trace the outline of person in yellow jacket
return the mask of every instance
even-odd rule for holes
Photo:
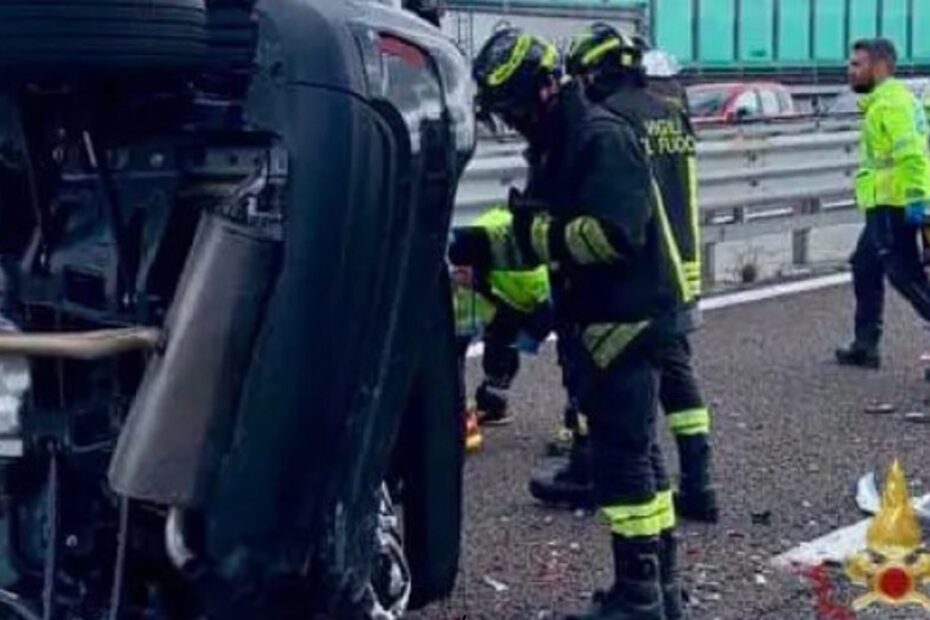
[[[464,358],[471,343],[476,337],[480,337],[484,346],[482,361],[484,379],[476,390],[474,399],[476,420],[469,422],[470,449],[475,450],[480,444],[480,434],[475,425],[505,425],[511,420],[508,407],[508,394],[511,384],[519,369],[519,351],[534,352],[553,329],[548,272],[546,266],[526,271],[491,271],[485,274],[459,269],[454,273],[454,303],[460,358]],[[512,220],[512,213],[504,207],[495,207],[482,214],[473,225],[489,229],[508,227]]]
[[[894,77],[897,55],[894,44],[884,39],[861,40],[854,45],[849,67],[851,88],[863,95],[860,104],[864,117],[861,133],[861,165],[855,181],[856,198],[859,208],[864,211],[866,222],[851,261],[856,302],[855,336],[851,345],[835,351],[839,364],[871,368],[880,367],[880,339],[882,334],[885,278],[905,297],[924,320],[930,322],[930,283],[923,266],[919,232],[930,220],[930,128],[923,105],[907,86]]]

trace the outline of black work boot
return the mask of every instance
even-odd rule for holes
[[[676,440],[680,459],[681,481],[678,492],[675,497],[676,512],[681,518],[702,523],[717,523],[719,519],[719,510],[716,492],[712,483],[712,472],[711,449],[707,435],[679,436]]]
[[[870,344],[857,340],[847,347],[837,349],[835,353],[837,363],[846,366],[853,366],[871,369],[878,369],[881,365],[881,360],[878,345]]]
[[[661,535],[659,553],[660,579],[666,620],[690,620],[691,616],[687,609],[684,593],[680,581],[680,576],[678,568],[678,542],[674,531],[666,531]]]
[[[596,593],[590,611],[584,614],[566,616],[566,620],[666,620],[660,583],[659,568],[659,543],[657,538],[629,539],[613,535],[613,549],[615,568],[615,583],[607,593]]]
[[[565,505],[572,508],[592,508],[596,505],[593,482],[591,477],[590,450],[587,438],[576,435],[568,457],[551,457],[533,471],[529,485],[529,490],[532,496],[541,502],[552,505]]]
[[[501,426],[509,424],[512,420],[509,413],[508,404],[508,388],[497,385],[486,378],[476,390],[475,399],[476,408],[478,413],[478,421],[481,426]]]

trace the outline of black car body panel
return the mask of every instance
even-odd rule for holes
[[[111,472],[114,488],[138,499],[203,508],[209,518],[209,553],[233,579],[245,574],[291,574],[308,564],[308,555],[317,554],[339,572],[371,555],[364,515],[371,513],[419,368],[425,346],[443,334],[428,331],[428,310],[445,309],[423,301],[447,296],[439,277],[458,175],[472,148],[470,109],[464,93],[467,82],[455,49],[419,20],[363,3],[259,2],[259,67],[245,107],[248,121],[279,136],[289,157],[280,268],[269,296],[248,297],[250,318],[262,315],[247,370],[235,363],[212,384],[209,373],[199,378],[214,387],[241,385],[240,397],[182,413],[189,421],[205,415],[203,442],[181,443],[172,435],[190,432],[185,426],[143,422],[179,409],[152,396],[150,388],[166,375],[189,379],[192,365],[163,363],[155,367],[138,395]],[[206,343],[170,328],[167,353],[192,348],[193,361]],[[219,314],[217,324],[246,339],[252,332]],[[456,488],[457,467],[445,468],[450,477],[433,488]],[[236,281],[222,276],[228,266],[219,262],[211,280]],[[165,454],[165,446],[188,447],[194,454]],[[199,468],[164,467],[165,462],[201,464]],[[457,504],[432,507],[456,512]]]

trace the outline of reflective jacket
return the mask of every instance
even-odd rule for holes
[[[597,106],[589,106],[574,83],[562,89],[547,136],[547,145],[530,149],[528,156],[530,167],[525,195],[528,205],[547,205],[544,211],[530,211],[528,233],[512,234],[500,229],[491,238],[492,264],[546,264],[553,268],[555,308],[560,323],[570,327],[598,367],[607,368],[645,334],[664,334],[677,329],[677,314],[683,297],[690,297],[690,292],[678,286],[683,280],[681,261],[674,258],[676,244],[669,220],[657,197],[657,188],[645,149],[633,125]]]
[[[702,281],[699,204],[697,197],[696,137],[685,107],[669,97],[633,86],[612,86],[608,83],[599,87],[593,86],[589,91],[592,97],[611,113],[623,118],[636,129],[649,158],[658,187],[657,198],[667,213],[674,235],[685,281],[681,284],[688,287],[694,300],[700,295]]]
[[[471,287],[458,284],[454,286],[454,308],[457,334],[461,336],[476,336],[493,320],[497,312],[497,304],[504,303],[518,311],[529,314],[550,302],[550,287],[547,267],[541,266],[534,269],[516,271],[512,270],[493,270],[485,275],[476,274],[477,281]],[[512,215],[506,208],[496,207],[485,212],[473,224],[488,231],[503,228],[508,230],[512,222]]]
[[[861,162],[855,185],[857,203],[861,209],[868,210],[877,206],[902,207],[930,200],[930,151],[927,146],[930,135],[926,112],[914,94],[901,82],[895,79],[888,79],[859,101],[864,116],[861,134],[860,156]]]
[[[517,310],[526,313],[530,313],[543,304],[547,303],[550,297],[550,287],[547,267],[541,266],[534,269],[523,271],[499,270],[492,270],[487,276],[487,285],[493,295]],[[506,208],[499,207],[488,210],[476,220],[475,225],[486,229],[511,227],[512,215]]]

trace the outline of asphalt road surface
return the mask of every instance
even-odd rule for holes
[[[870,470],[884,471],[894,457],[900,457],[916,493],[930,491],[930,427],[903,420],[907,411],[929,411],[930,384],[925,383],[919,354],[930,349],[930,334],[896,295],[890,294],[884,368],[879,372],[841,368],[831,362],[835,346],[846,342],[851,332],[852,296],[848,286],[713,311],[694,340],[697,367],[715,415],[716,474],[723,506],[722,522],[716,526],[682,525],[685,581],[693,599],[695,620],[785,620],[818,618],[811,581],[771,568],[773,556],[863,518],[853,499],[857,477]],[[564,400],[551,345],[539,357],[526,359],[513,391],[515,424],[485,432],[485,450],[469,459],[466,471],[466,508],[462,568],[457,589],[451,601],[411,616],[417,620],[542,620],[583,608],[591,590],[608,585],[611,577],[607,529],[597,516],[549,509],[535,503],[526,490],[527,477],[558,422]],[[858,618],[930,618],[930,611],[883,609],[859,613]],[[866,402],[893,402],[899,413],[882,417],[864,413]],[[858,594],[840,583],[836,597],[846,605]],[[477,378],[477,359],[470,364],[471,385]],[[678,465],[673,450],[665,451],[673,469]]]

